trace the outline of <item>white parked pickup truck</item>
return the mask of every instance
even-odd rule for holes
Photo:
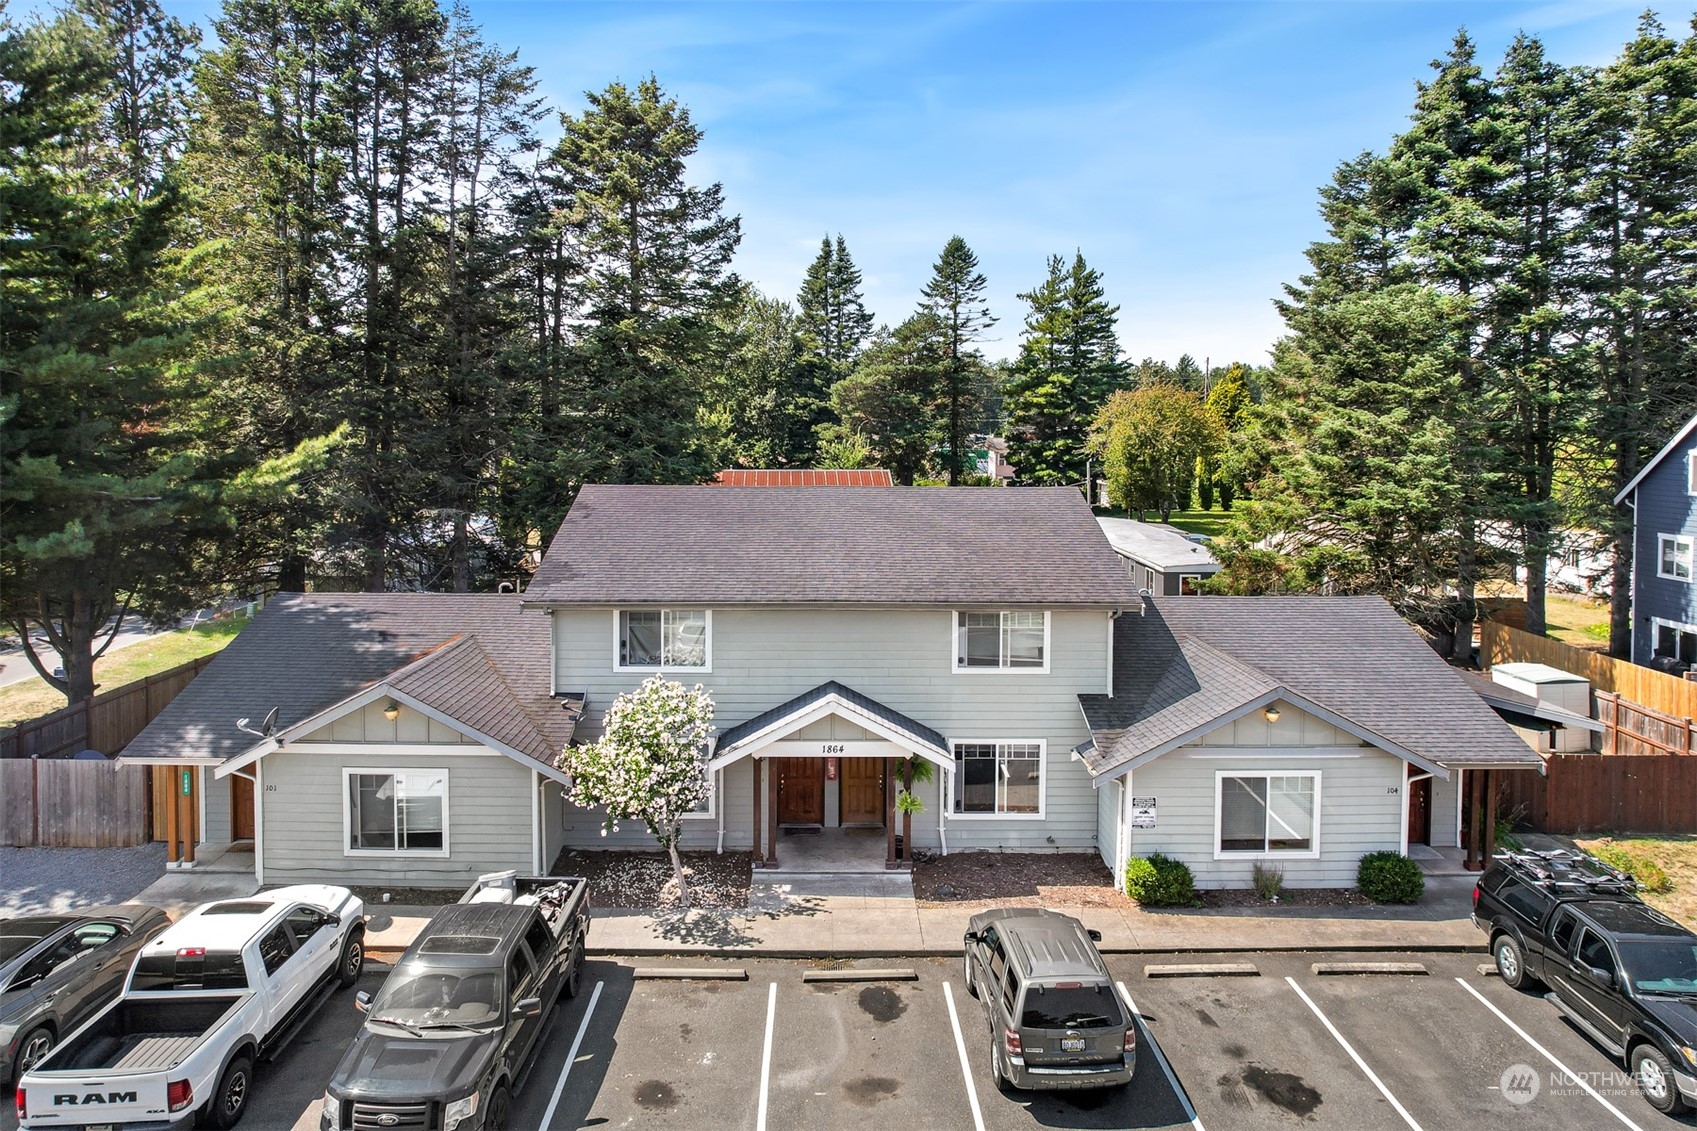
[[[220,1129],[232,1128],[244,1114],[252,1088],[255,1063],[283,1046],[336,988],[353,985],[363,966],[364,904],[347,889],[308,884],[200,906],[144,947],[132,967],[122,995],[22,1076],[15,1094],[21,1127],[166,1131],[194,1122]]]

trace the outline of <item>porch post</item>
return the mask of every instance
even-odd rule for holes
[[[180,812],[178,800],[180,770],[174,765],[164,765],[159,768],[166,777],[165,804],[167,851],[167,863],[174,865],[179,861],[178,827]]]
[[[1495,842],[1495,820],[1496,804],[1494,771],[1487,769],[1484,773],[1484,828],[1483,849],[1480,866],[1482,870],[1490,866],[1494,856]]]
[[[778,836],[778,799],[779,779],[775,766],[768,766],[767,781],[768,797],[766,860],[766,868],[776,867],[776,844]]]
[[[900,855],[900,865],[910,869],[913,857],[911,826],[912,822],[911,812],[904,810],[901,815],[902,831],[902,849]],[[913,777],[913,764],[911,757],[902,761],[903,771],[903,791],[911,793]]]
[[[764,862],[762,854],[762,762],[759,758],[750,756],[749,760],[751,767],[752,795],[752,819],[751,826],[753,866],[757,868],[763,867]]]
[[[885,803],[886,851],[886,870],[893,870],[898,867],[895,842],[895,795],[896,759],[886,757],[884,771],[885,784],[884,797]]]
[[[1483,842],[1482,770],[1477,769],[1466,770],[1469,780],[1468,787],[1470,818],[1466,867],[1470,870],[1478,871],[1483,869],[1480,853]]]

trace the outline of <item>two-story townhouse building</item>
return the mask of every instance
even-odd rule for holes
[[[1639,471],[1615,497],[1615,503],[1632,506],[1634,527],[1632,578],[1632,634],[1631,657],[1634,663],[1683,671],[1697,663],[1697,416],[1693,416]]]
[[[257,879],[457,886],[484,870],[547,868],[563,848],[650,847],[640,827],[604,833],[602,814],[572,805],[555,758],[564,745],[595,740],[613,699],[655,675],[705,687],[716,704],[716,731],[701,758],[711,797],[685,828],[686,849],[753,852],[760,864],[779,863],[793,834],[841,835],[876,863],[899,867],[913,850],[1095,851],[1117,871],[1129,855],[1162,850],[1189,860],[1206,886],[1247,886],[1255,860],[1278,858],[1291,885],[1347,885],[1364,851],[1460,843],[1466,775],[1540,761],[1381,600],[1353,598],[1142,598],[1078,493],[1067,488],[584,487],[524,595],[299,594],[278,598],[125,750],[124,759],[186,770],[194,839],[226,842],[251,829]],[[906,764],[929,768],[912,790],[922,807],[898,853],[896,800]]]

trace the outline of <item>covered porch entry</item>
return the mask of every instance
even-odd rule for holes
[[[793,844],[809,837],[804,855],[841,859],[866,857],[865,864],[875,865],[880,846],[885,869],[910,867],[912,850],[911,816],[897,812],[908,760],[918,758],[930,763],[941,780],[953,769],[941,734],[833,680],[725,731],[719,738],[710,765],[715,772],[745,757],[752,761],[752,840],[756,867],[779,868],[779,841],[788,834]]]

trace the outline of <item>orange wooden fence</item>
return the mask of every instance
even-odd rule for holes
[[[1482,665],[1487,669],[1508,662],[1538,662],[1587,678],[1595,690],[1611,692],[1628,701],[1676,718],[1697,717],[1697,683],[1599,653],[1577,648],[1549,638],[1533,635],[1488,619],[1480,624]]]
[[[0,760],[37,757],[48,759],[69,757],[87,748],[109,755],[118,753],[215,657],[208,655],[167,670],[95,695],[91,700],[64,708],[0,731]]]
[[[1545,776],[1529,769],[1504,773],[1499,812],[1505,813],[1524,806],[1525,819],[1540,831],[1552,833],[1602,832],[1697,833],[1697,757],[1671,756],[1666,754],[1602,756],[1591,754],[1557,754],[1548,756]]]

